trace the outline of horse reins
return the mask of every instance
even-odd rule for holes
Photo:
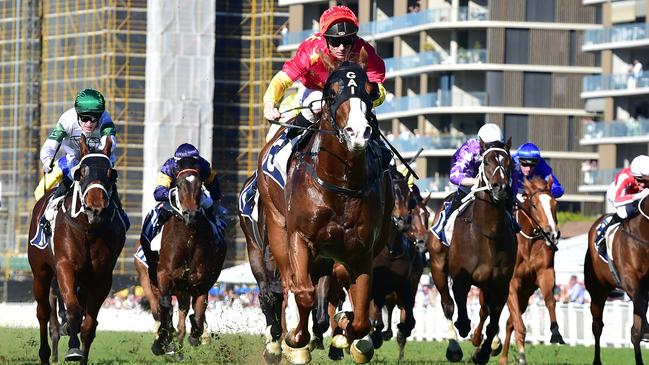
[[[552,241],[545,231],[541,227],[539,223],[533,218],[531,214],[529,214],[521,204],[516,200],[515,203],[523,213],[538,229],[540,233],[535,236],[528,236],[522,229],[519,233],[524,237],[531,240],[542,237],[548,242],[552,244]],[[543,190],[538,190],[528,197],[529,200],[535,195],[541,193],[546,193],[552,195],[549,189],[545,189]],[[533,231],[532,235],[535,232]]]
[[[109,201],[112,196],[112,189],[110,194],[102,184],[98,183],[89,184],[82,192],[80,189],[80,182],[76,181],[74,184],[73,193],[73,197],[71,209],[71,217],[76,218],[83,212],[85,212],[85,198],[91,189],[99,189],[103,191],[106,195]],[[82,162],[87,158],[94,158],[101,157],[107,159],[112,167],[112,162],[110,162],[110,158],[104,154],[98,153],[92,153],[83,157],[77,166],[81,166]],[[77,207],[77,195],[81,203],[81,207]]]

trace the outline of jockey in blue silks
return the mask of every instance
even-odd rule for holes
[[[523,185],[524,179],[532,179],[535,177],[539,177],[547,181],[551,175],[553,183],[550,189],[551,193],[554,198],[558,198],[564,195],[564,189],[557,178],[553,173],[552,169],[541,155],[540,149],[533,143],[527,142],[518,147],[517,151],[512,156],[515,163],[514,182],[514,193],[518,194],[522,194],[523,190]]]
[[[200,156],[198,149],[189,143],[184,143],[177,147],[173,157],[168,159],[161,168],[157,178],[156,187],[153,194],[155,199],[158,203],[154,209],[147,215],[143,223],[140,242],[148,264],[158,262],[157,252],[152,252],[150,244],[153,239],[159,232],[172,213],[169,203],[169,192],[176,184],[177,161],[183,158],[192,158],[197,160],[200,177],[203,182],[204,189],[201,199],[200,205],[203,209],[206,217],[217,229],[218,241],[222,240],[226,222],[220,217],[226,214],[227,210],[220,205],[221,193],[219,181],[216,172],[207,160]]]

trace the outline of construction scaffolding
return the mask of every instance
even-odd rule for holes
[[[281,29],[286,26],[288,15],[285,8],[279,7],[276,0],[223,0],[217,2],[215,67],[214,124],[214,148],[212,158],[221,175],[221,184],[224,195],[224,205],[232,209],[232,214],[236,213],[238,193],[244,182],[256,166],[258,152],[263,145],[268,127],[262,116],[262,99],[264,91],[275,72],[281,68],[286,56],[277,52],[276,46],[279,41]],[[240,230],[231,230],[235,245],[229,248],[227,260],[232,263],[246,260],[245,241]]]

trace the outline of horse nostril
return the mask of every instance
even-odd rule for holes
[[[351,127],[347,127],[345,128],[344,129],[345,133],[346,133],[351,137],[355,136],[356,134],[353,128]]]
[[[369,139],[371,135],[372,131],[372,127],[368,125],[368,127],[367,125],[363,134],[363,138],[365,139]]]

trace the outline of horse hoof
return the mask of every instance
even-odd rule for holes
[[[454,363],[462,360],[463,354],[462,350],[459,344],[456,340],[452,339],[451,338],[447,347],[446,356],[447,360]]]
[[[382,332],[382,336],[384,341],[388,341],[393,337],[393,333],[392,330],[389,330]]]
[[[520,352],[519,357],[518,365],[527,365],[526,357],[525,353],[521,353]]]
[[[310,352],[308,348],[308,345],[304,347],[300,348],[292,348],[285,343],[282,347],[284,351],[284,356],[289,363],[294,364],[306,364],[311,361],[311,357]]]
[[[60,326],[59,331],[60,336],[69,336],[69,325],[67,321]]]
[[[561,344],[561,345],[565,344],[565,342],[562,336],[563,335],[556,333],[558,334],[552,334],[551,337],[550,342],[554,344]],[[649,341],[649,337],[648,336],[646,341]]]
[[[355,363],[360,364],[364,364],[370,361],[374,354],[374,348],[370,336],[365,336],[364,338],[353,341],[350,347],[350,352],[351,356]]]
[[[281,361],[282,351],[280,344],[277,342],[270,342],[265,345],[263,356],[266,363],[270,365],[276,365]]]
[[[164,354],[168,356],[172,356],[176,354],[176,348],[174,344],[173,343],[169,343],[166,347],[165,352]]]
[[[406,336],[403,332],[399,331],[398,330],[396,338],[397,342],[400,347],[404,347],[408,336]]]
[[[151,347],[151,350],[154,355],[159,356],[165,353],[162,345],[158,339],[155,339]]]
[[[82,361],[85,359],[83,354],[81,350],[78,348],[70,348],[67,352],[64,359],[66,362],[73,361]]]
[[[340,335],[335,335],[332,339],[332,346],[336,348],[341,349],[347,348],[349,347],[349,343],[346,337],[346,336],[339,334]]]
[[[455,326],[457,329],[459,334],[462,338],[466,337],[469,333],[471,328],[470,327],[470,321],[459,321],[459,320],[455,322]]]
[[[371,333],[371,335],[372,341],[375,349],[378,349],[382,346],[384,338],[382,333],[378,331],[375,331]]]
[[[196,347],[200,345],[201,343],[202,342],[200,337],[194,337],[190,335],[188,338],[188,341],[191,346]]]
[[[500,354],[502,350],[503,346],[498,336],[496,336],[492,342],[491,347],[491,356],[495,356],[494,357]]]
[[[344,354],[343,350],[335,347],[331,345],[329,348],[328,357],[330,359],[336,361],[342,360],[344,358]]]
[[[312,351],[316,349],[323,350],[324,348],[323,339],[320,337],[314,335],[309,343],[309,350]]]
[[[482,365],[487,363],[489,359],[489,353],[484,354],[481,350],[481,348],[476,348],[472,356],[472,361],[473,363]]]

